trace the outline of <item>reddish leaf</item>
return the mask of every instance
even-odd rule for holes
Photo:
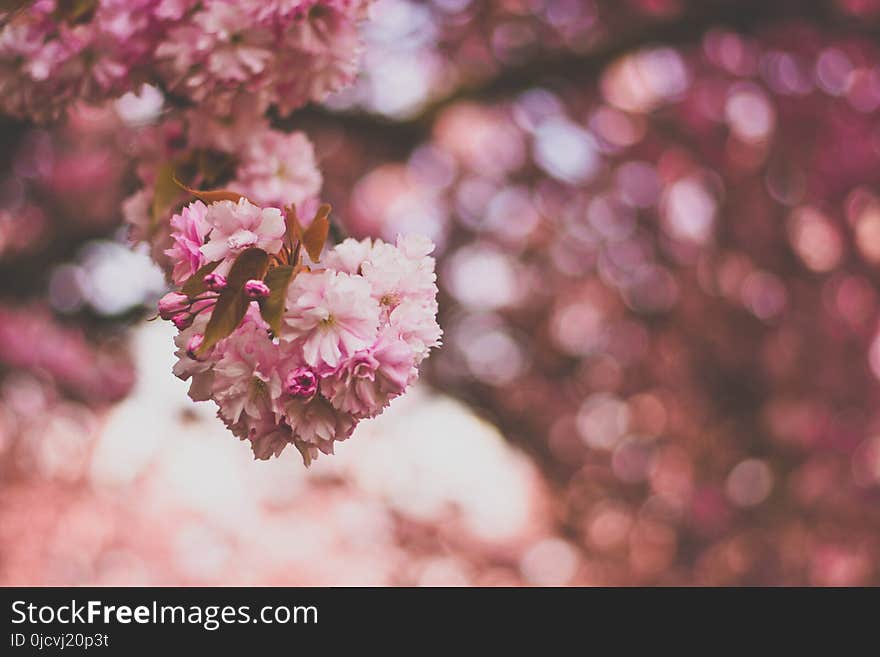
[[[295,206],[291,204],[285,208],[285,217],[287,237],[291,250],[296,242],[301,242],[303,237],[303,232],[302,227],[299,221]]]
[[[319,208],[312,222],[302,235],[302,242],[310,258],[314,262],[318,262],[329,232],[329,214],[332,207],[328,204],[323,204]]]
[[[186,186],[175,177],[173,177],[173,182],[179,187],[201,200],[207,204],[226,200],[234,202],[238,202],[242,198],[246,198],[241,194],[227,190],[199,190]]]

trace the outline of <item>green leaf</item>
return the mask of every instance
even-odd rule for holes
[[[180,194],[175,178],[173,164],[163,164],[159,169],[154,187],[152,205],[152,228],[155,229],[163,218],[169,211]]]
[[[227,277],[228,286],[219,296],[205,331],[204,340],[198,352],[201,356],[206,353],[218,342],[231,334],[240,324],[250,304],[250,300],[244,292],[244,286],[247,281],[253,279],[263,279],[267,270],[270,255],[258,248],[249,248],[241,253],[233,264]]]
[[[280,334],[281,324],[281,319],[284,309],[287,292],[290,283],[295,275],[294,266],[284,265],[271,269],[265,277],[265,282],[270,289],[270,295],[261,301],[260,308],[262,317],[269,325],[275,335]]]
[[[203,281],[204,277],[218,267],[221,261],[216,261],[207,264],[198,269],[181,287],[181,293],[190,297],[194,297],[208,290]]]
[[[329,232],[329,214],[332,207],[328,204],[323,204],[319,208],[312,222],[302,235],[302,242],[310,258],[314,262],[318,262]]]
[[[222,293],[218,299],[204,334],[204,340],[198,351],[198,355],[204,355],[217,343],[230,335],[240,324],[246,313],[249,306],[250,300],[241,289]]]
[[[173,183],[177,186],[201,200],[207,204],[225,200],[237,202],[245,196],[236,192],[225,190],[199,190],[186,186],[175,177],[173,177]]]
[[[227,277],[228,283],[228,289],[241,290],[247,281],[253,279],[263,279],[267,271],[269,260],[269,255],[263,250],[255,247],[251,247],[240,253],[233,264]]]

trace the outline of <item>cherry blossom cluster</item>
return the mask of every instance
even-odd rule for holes
[[[229,115],[236,100],[244,98],[261,112],[274,105],[284,115],[311,100],[319,100],[353,80],[360,47],[356,26],[364,18],[369,0],[199,0],[40,0],[0,14],[0,110],[9,114],[43,119],[56,117],[74,99],[96,102],[120,96],[144,83],[154,84],[182,101],[198,104],[219,115]]]
[[[437,323],[436,279],[430,239],[412,236],[398,238],[397,243],[348,239],[322,253],[319,264],[300,256],[305,249],[313,253],[308,234],[300,240],[290,239],[289,214],[275,207],[261,207],[242,197],[238,201],[192,202],[171,218],[173,245],[166,251],[173,264],[173,280],[182,287],[160,299],[159,314],[178,328],[175,375],[190,382],[190,396],[195,401],[214,400],[220,418],[238,438],[250,441],[256,459],[278,456],[289,443],[297,447],[307,465],[321,453],[333,453],[335,442],[348,439],[359,420],[376,416],[417,379],[419,365],[440,341],[441,331]],[[218,335],[221,318],[240,299],[242,317]],[[286,267],[292,274],[280,287],[272,271]],[[246,271],[245,260],[269,264]],[[272,300],[278,294],[277,317],[273,317]]]

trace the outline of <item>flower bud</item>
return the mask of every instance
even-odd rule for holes
[[[244,290],[248,298],[256,300],[267,297],[270,293],[270,289],[263,280],[253,279],[246,282],[244,286]]]
[[[209,273],[203,278],[203,282],[207,289],[214,292],[219,292],[226,288],[228,283],[226,277],[217,273]]]
[[[158,303],[159,314],[162,319],[171,320],[175,316],[185,311],[189,308],[190,303],[189,299],[186,295],[175,292],[169,292],[160,299]]]
[[[193,315],[187,312],[183,312],[176,315],[171,318],[172,322],[178,330],[184,330],[192,325],[193,319]]]
[[[300,367],[289,373],[285,379],[284,385],[284,389],[286,393],[294,397],[304,399],[309,399],[314,396],[318,388],[318,379],[313,371],[305,367]]]
[[[188,343],[186,352],[188,357],[194,360],[201,360],[202,358],[196,354],[198,350],[204,342],[204,335],[197,333],[191,337]]]

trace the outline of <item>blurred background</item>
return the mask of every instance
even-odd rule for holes
[[[322,105],[306,107],[275,127],[304,130],[314,140],[328,200],[348,234],[393,239],[398,232],[426,233],[436,242],[445,346],[431,356],[416,389],[306,472],[292,450],[272,462],[253,462],[249,447],[229,436],[208,404],[193,404],[171,372],[173,327],[147,320],[167,285],[145,251],[128,247],[120,206],[136,183],[132,153],[137,133],[158,120],[162,94],[150,87],[104,107],[76,107],[65,123],[46,128],[0,118],[0,584],[14,585],[878,585],[880,575],[880,0],[431,0],[379,0],[371,13],[360,82]]]

